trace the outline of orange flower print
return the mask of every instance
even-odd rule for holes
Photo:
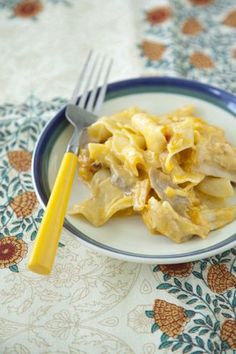
[[[157,7],[153,8],[147,12],[146,18],[149,23],[153,25],[158,25],[163,23],[171,17],[171,11],[170,7],[164,6],[160,6],[162,7]]]
[[[171,276],[185,277],[191,274],[192,269],[193,267],[191,262],[187,262],[189,263],[175,264],[164,265],[164,264],[159,266],[159,269],[165,274],[167,274]]]
[[[183,332],[183,330],[186,324],[189,320],[188,316],[186,314],[185,309],[181,307],[163,300],[157,299],[155,301],[153,311],[154,309],[154,315],[155,323],[160,327],[161,331],[165,333],[171,337],[175,337]]]
[[[214,2],[214,0],[190,0],[191,3],[196,6],[203,6],[208,5]]]
[[[214,67],[214,64],[211,58],[207,55],[203,53],[199,52],[195,52],[191,55],[190,60],[190,64],[191,64],[195,67],[201,69],[210,69]]]
[[[182,33],[186,35],[194,36],[203,31],[203,28],[200,22],[199,22],[194,18],[189,18],[183,25],[182,29]]]
[[[220,337],[222,340],[227,342],[231,350],[232,349],[236,349],[236,321],[232,319],[227,319],[223,324],[220,333]]]
[[[166,48],[162,43],[145,40],[144,40],[141,45],[144,55],[149,59],[153,61],[157,61],[161,59],[164,52]]]
[[[235,29],[236,25],[236,10],[235,10],[231,12],[226,16],[226,17],[223,22],[223,24],[230,27],[234,27]]]
[[[24,258],[27,252],[27,245],[24,241],[13,236],[8,236],[1,239],[0,240],[0,268],[6,268],[18,263]]]
[[[28,171],[31,167],[31,161],[32,157],[31,153],[25,150],[14,150],[16,151],[11,151],[7,153],[9,161],[9,162],[12,167],[19,172],[23,172]]]
[[[216,293],[222,293],[236,286],[236,278],[233,274],[229,272],[225,264],[216,264],[210,266],[208,272],[207,279],[208,285],[211,290]]]
[[[32,214],[33,211],[36,207],[38,203],[37,202],[37,198],[35,193],[33,192],[25,192],[21,194],[20,194],[16,197],[10,202],[10,206],[11,206],[15,213],[18,218],[23,218],[28,216]]]
[[[25,18],[30,18],[35,16],[40,12],[43,10],[43,6],[39,0],[23,0],[16,5],[13,10],[15,16]]]

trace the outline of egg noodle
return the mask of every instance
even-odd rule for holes
[[[235,195],[231,182],[236,182],[236,149],[228,143],[223,132],[220,128],[210,125],[205,121],[195,115],[194,107],[186,106],[168,114],[160,116],[150,114],[135,107],[123,111],[108,117],[102,117],[88,128],[89,143],[82,147],[78,158],[79,162],[79,176],[89,187],[91,191],[91,197],[78,205],[74,205],[70,213],[83,215],[94,226],[104,225],[113,215],[123,215],[140,214],[148,228],[153,234],[165,235],[177,243],[185,242],[194,235],[206,238],[210,231],[219,228],[232,221],[236,216],[236,206],[229,206],[225,204],[227,198]]]

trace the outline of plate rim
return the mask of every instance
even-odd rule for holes
[[[211,256],[229,249],[235,245],[236,241],[236,233],[230,236],[226,240],[219,242],[215,245],[196,251],[187,252],[174,255],[146,255],[125,251],[105,245],[93,239],[72,226],[64,224],[63,230],[76,237],[81,242],[90,248],[111,257],[141,263],[152,263],[157,262],[161,264],[179,263],[201,259]],[[193,91],[206,94],[210,97],[217,99],[224,103],[224,107],[218,106],[228,111],[236,116],[236,96],[229,92],[207,84],[196,81],[179,78],[165,77],[151,77],[133,78],[112,83],[108,85],[107,93],[111,95],[119,90],[141,87],[173,86],[179,88],[189,89]],[[32,176],[33,186],[41,206],[45,209],[48,199],[40,188],[40,180],[38,163],[41,159],[45,149],[44,144],[45,140],[50,133],[52,128],[58,121],[63,120],[65,109],[65,105],[44,127],[37,140],[34,150],[32,160]]]

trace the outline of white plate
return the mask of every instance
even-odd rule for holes
[[[211,232],[206,240],[195,237],[183,244],[176,244],[164,236],[155,236],[149,233],[140,216],[133,216],[126,218],[113,218],[103,226],[96,228],[80,217],[68,216],[64,225],[65,229],[71,232],[87,245],[109,256],[130,261],[150,263],[180,263],[205,258],[233,247],[236,243],[236,221],[218,230]],[[110,115],[131,106],[137,106],[157,114],[165,113],[187,104],[194,104],[197,108],[198,114],[209,122],[223,128],[230,143],[236,142],[236,121],[235,117],[236,107],[236,98],[229,94],[209,86],[190,81],[168,78],[144,78],[125,81],[110,85],[106,101],[101,114]],[[38,141],[33,158],[33,176],[35,189],[43,207],[48,199],[49,191],[52,187],[64,152],[72,131],[71,127],[66,122],[64,116],[64,109],[46,126]],[[86,198],[89,194],[85,186],[75,177],[69,204],[69,207]],[[230,201],[236,204],[236,197]]]

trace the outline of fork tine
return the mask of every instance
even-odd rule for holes
[[[105,61],[105,56],[104,56],[101,61],[100,65],[93,88],[90,94],[89,99],[86,106],[86,110],[92,112],[96,98],[99,88],[99,81],[101,76]]]
[[[99,56],[97,54],[94,61],[94,62],[91,69],[87,80],[85,86],[83,93],[79,101],[78,106],[79,107],[84,109],[87,98],[89,94],[89,88],[93,79],[94,74],[97,64]]]
[[[97,99],[93,112],[95,115],[98,114],[103,103],[105,97],[108,81],[109,74],[112,66],[113,61],[111,58],[108,63],[107,71],[106,72],[103,83],[103,86],[101,86]]]
[[[72,104],[76,104],[79,93],[80,90],[82,85],[85,74],[93,53],[93,50],[90,50],[90,51],[85,62],[84,63],[83,67],[78,79],[72,95],[70,102]]]

